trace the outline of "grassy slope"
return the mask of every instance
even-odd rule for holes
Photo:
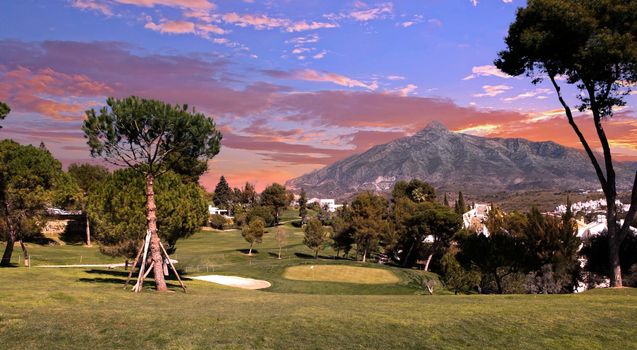
[[[204,232],[180,243],[175,257],[190,275],[212,272],[262,278],[273,282],[273,287],[264,291],[245,291],[199,281],[187,281],[189,293],[156,294],[151,291],[136,295],[121,289],[125,271],[100,269],[60,269],[18,268],[0,269],[0,342],[3,348],[34,348],[65,349],[90,347],[94,349],[130,348],[270,348],[274,349],[291,348],[518,348],[522,349],[557,348],[599,349],[606,348],[637,349],[637,333],[633,331],[637,316],[637,291],[633,289],[593,291],[580,295],[542,296],[484,296],[424,295],[410,279],[414,272],[390,269],[402,279],[400,284],[373,285],[296,281],[285,280],[282,275],[286,267],[307,263],[317,264],[316,260],[294,256],[294,252],[311,253],[299,246],[301,236],[298,230],[286,227],[290,234],[285,260],[278,260],[267,253],[276,251],[276,243],[267,235],[256,256],[250,259],[237,250],[247,247],[237,232]],[[62,254],[59,247],[34,247],[43,260],[72,260],[92,252],[94,261],[100,258],[93,248],[66,245]],[[322,259],[319,264],[364,265],[340,260]],[[172,280],[172,289],[179,290]]]

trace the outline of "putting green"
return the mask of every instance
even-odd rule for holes
[[[336,265],[303,265],[299,266],[288,267],[284,272],[283,277],[292,280],[312,281],[335,282],[365,284],[392,284],[400,282],[400,278],[390,271],[383,269],[350,266]]]

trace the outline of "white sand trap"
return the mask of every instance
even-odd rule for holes
[[[263,280],[258,280],[249,278],[245,278],[236,276],[212,275],[207,275],[205,276],[201,276],[189,277],[192,279],[201,280],[234,287],[246,289],[262,289],[270,287],[271,283],[267,281]]]

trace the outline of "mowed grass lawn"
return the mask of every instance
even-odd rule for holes
[[[0,349],[160,349],[220,348],[225,349],[455,349],[478,348],[539,349],[567,348],[574,349],[637,349],[637,291],[633,289],[597,290],[578,295],[442,295],[427,295],[415,281],[420,272],[332,259],[329,251],[324,251],[318,261],[307,257],[312,253],[300,245],[302,232],[286,225],[289,235],[282,260],[276,258],[276,243],[267,234],[254,257],[247,257],[241,250],[247,248],[238,231],[224,232],[202,232],[180,242],[174,255],[186,277],[213,273],[265,279],[273,283],[273,287],[259,291],[242,290],[194,280],[187,280],[188,294],[181,293],[174,279],[170,281],[172,293],[159,294],[152,291],[150,280],[144,293],[135,294],[121,288],[127,272],[100,268],[49,269],[33,267],[0,269]],[[359,273],[374,268],[371,274],[394,275],[399,282],[378,284],[286,279],[286,271],[306,271],[310,265],[323,270],[328,265],[335,280],[348,274],[334,273],[334,266]],[[96,261],[100,256],[96,249],[77,246],[51,247],[29,246],[45,261],[74,261],[85,255]],[[113,262],[111,258],[103,257],[103,262]]]

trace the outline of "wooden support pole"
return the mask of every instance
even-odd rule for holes
[[[147,235],[146,235],[144,244],[143,257],[141,266],[135,287],[134,286],[133,291],[137,292],[142,290],[141,289],[143,284],[145,267],[146,267],[147,254],[150,242],[150,231],[147,231]]]
[[[186,288],[181,279],[168,254],[160,240],[160,246],[167,260],[179,282],[185,294],[186,292]]]
[[[128,275],[127,279],[124,285],[124,287],[125,289],[128,285],[134,271],[137,265],[137,263],[144,247],[144,242],[142,242],[142,243],[135,258],[133,266],[130,271]]]

